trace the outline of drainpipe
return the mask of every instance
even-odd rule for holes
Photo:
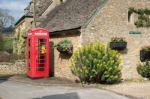
[[[35,28],[36,26],[36,0],[33,0],[33,7],[34,5],[33,10],[33,22]]]

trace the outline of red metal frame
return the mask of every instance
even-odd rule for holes
[[[49,71],[50,65],[49,67],[50,62],[49,57],[50,50],[49,45],[49,34],[48,30],[41,28],[31,28],[33,29],[29,29],[27,35],[27,39],[26,54],[26,58],[27,62],[26,60],[27,68],[27,75],[32,78],[42,77],[46,77],[49,76]]]

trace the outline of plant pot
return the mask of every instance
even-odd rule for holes
[[[127,45],[127,42],[110,42],[110,48],[116,50],[122,50],[126,49]]]
[[[72,55],[73,51],[73,47],[72,47],[67,50],[62,49],[64,48],[58,47],[57,46],[57,50],[62,54],[67,54]]]
[[[150,50],[140,50],[140,58],[141,62],[143,62],[147,60],[150,60]]]

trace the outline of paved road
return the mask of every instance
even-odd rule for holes
[[[129,98],[122,96],[116,94],[111,92],[94,88],[88,88],[78,87],[60,86],[41,86],[33,85],[25,83],[23,83],[12,81],[6,81],[0,80],[0,95],[2,98],[3,99],[129,99]]]

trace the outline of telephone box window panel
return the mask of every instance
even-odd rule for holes
[[[35,28],[33,29],[29,29],[27,37],[27,53],[28,51],[27,56],[27,75],[32,78],[43,77],[45,77],[49,76],[49,67],[50,69],[49,63],[50,65],[49,56],[49,34],[48,30],[41,28]]]

